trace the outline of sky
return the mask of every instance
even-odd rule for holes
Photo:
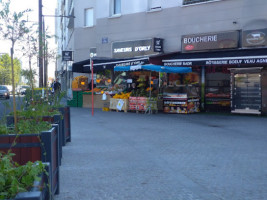
[[[39,0],[11,0],[11,10],[18,11],[22,11],[29,8],[33,11],[29,14],[28,19],[30,21],[34,21],[38,22],[38,6]],[[43,0],[43,15],[55,15],[55,11],[57,0]],[[45,25],[48,27],[49,35],[54,35],[55,33],[55,18],[53,17],[45,17]],[[0,53],[6,53],[10,54],[10,42],[0,40]],[[54,63],[50,63],[48,67],[48,76],[50,77],[54,77],[55,65]],[[15,57],[19,58],[21,60],[23,69],[27,69],[27,65],[28,61],[24,59],[15,51]],[[56,48],[55,41],[55,39],[51,39],[49,43],[50,46],[53,46],[53,48]],[[2,0],[3,2],[6,0]]]

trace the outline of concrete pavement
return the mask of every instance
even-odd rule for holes
[[[71,108],[72,142],[67,144],[63,149],[63,157],[60,169],[60,179],[61,185],[60,194],[55,197],[56,200],[70,200],[74,199],[85,200],[221,200],[267,200],[267,117],[208,114],[193,114],[189,115],[177,114],[158,114],[148,115],[132,113],[95,111],[93,118],[89,109],[77,108]]]

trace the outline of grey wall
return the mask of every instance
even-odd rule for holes
[[[165,53],[181,51],[181,35],[226,31],[243,29],[246,30],[263,28],[267,28],[267,0],[225,0],[216,2],[190,6],[179,6],[172,8],[167,8],[157,12],[142,12],[134,14],[123,15],[117,18],[101,18],[96,20],[96,25],[91,28],[76,28],[74,35],[74,56],[75,62],[87,59],[89,58],[89,51],[90,47],[97,47],[97,53],[99,57],[111,57],[111,43],[115,41],[134,40],[156,37],[164,38],[164,49]],[[108,44],[102,44],[102,37],[108,37]]]

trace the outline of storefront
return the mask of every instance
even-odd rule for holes
[[[91,65],[90,61],[94,62],[93,63],[94,83],[94,91],[91,90],[90,85],[91,79],[89,81],[88,90],[83,92],[83,106],[91,108],[92,104],[91,96],[92,92],[98,96],[93,97],[97,100],[93,103],[99,108],[103,108],[103,101],[101,101],[101,97],[103,93],[107,94],[107,99],[108,99],[115,94],[129,89],[132,87],[132,83],[134,79],[138,80],[140,73],[131,74],[132,78],[127,74],[125,72],[123,73],[114,72],[114,67],[118,66],[120,67],[142,65],[149,64],[149,55],[157,55],[163,52],[163,39],[157,38],[150,38],[152,39],[147,39],[131,41],[121,41],[112,43],[112,58],[99,58],[97,57],[79,62],[73,64],[73,72],[88,74],[89,80],[91,75]],[[148,80],[148,74],[144,73],[141,76]],[[157,76],[153,76],[154,79]]]
[[[180,67],[190,66],[194,69],[200,68],[201,70],[199,83],[201,87],[201,107],[203,111],[214,111],[240,113],[263,114],[267,114],[267,87],[266,83],[267,59],[267,49],[262,47],[266,46],[267,37],[267,30],[242,31],[242,39],[239,37],[240,33],[236,31],[185,36],[182,37],[182,53],[179,53],[169,59],[163,60],[164,66],[182,66]],[[242,46],[247,49],[240,49],[241,40]]]

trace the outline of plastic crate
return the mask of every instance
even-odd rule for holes
[[[68,100],[67,103],[68,106],[73,107],[77,107],[77,101],[73,100]]]
[[[79,91],[73,91],[73,99],[78,99],[78,95]]]

